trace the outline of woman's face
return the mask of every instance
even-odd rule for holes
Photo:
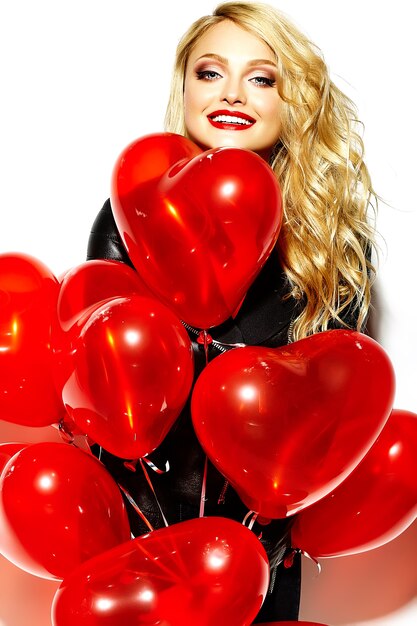
[[[189,138],[204,149],[227,146],[249,149],[257,153],[265,159],[269,159],[272,150],[280,135],[282,102],[278,94],[276,85],[277,75],[277,67],[273,52],[261,39],[228,20],[224,20],[211,28],[198,41],[190,55],[186,69],[184,98],[185,124]]]

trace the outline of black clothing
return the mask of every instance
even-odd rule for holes
[[[240,343],[276,347],[287,344],[291,320],[296,316],[296,303],[293,298],[283,299],[288,289],[285,276],[280,269],[278,256],[273,253],[249,290],[236,317],[209,331],[214,341],[208,348],[209,360],[233,346],[223,345]],[[169,524],[198,517],[199,513],[205,456],[192,427],[189,400],[181,414],[163,442],[148,458],[159,468],[164,468],[168,459],[170,466],[169,472],[159,474],[147,470],[163,512]],[[287,546],[291,518],[287,520],[273,520],[267,525],[254,524],[253,529],[258,536],[262,532],[262,543],[267,551],[271,566],[271,582],[269,591],[256,622],[298,619],[300,587],[300,556],[296,555],[293,565],[289,568],[284,567],[282,560]],[[110,454],[103,450],[100,457],[118,483],[126,489],[154,528],[161,528],[164,524],[153,493],[140,466],[133,472],[125,467],[125,460]],[[100,258],[118,260],[132,265],[121,241],[108,200],[94,222],[88,245],[88,259]],[[232,488],[227,485],[223,476],[208,462],[206,492],[205,515],[216,515],[232,518],[241,522],[248,511]],[[197,377],[205,365],[204,347],[196,341],[199,332],[188,328],[193,347]],[[132,531],[135,536],[149,531],[133,508],[127,505]],[[225,496],[222,502],[218,502],[221,493]]]

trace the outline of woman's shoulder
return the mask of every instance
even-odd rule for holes
[[[89,237],[87,251],[87,260],[100,259],[106,259],[120,261],[132,266],[131,262],[128,256],[119,233],[113,214],[110,199],[107,199],[93,222]]]
[[[92,226],[91,233],[107,234],[110,235],[119,236],[113,214],[110,199],[107,199],[104,203],[101,209],[98,213],[94,221]]]

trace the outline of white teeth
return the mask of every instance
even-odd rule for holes
[[[245,125],[250,125],[253,123],[248,120],[241,118],[241,117],[225,115],[219,115],[217,116],[211,118],[211,119],[216,122],[223,123],[229,123]]]

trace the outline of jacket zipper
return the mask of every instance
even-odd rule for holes
[[[294,342],[293,331],[295,323],[295,321],[293,318],[290,322],[288,329],[288,334],[287,338],[288,340],[288,344],[292,343]]]

